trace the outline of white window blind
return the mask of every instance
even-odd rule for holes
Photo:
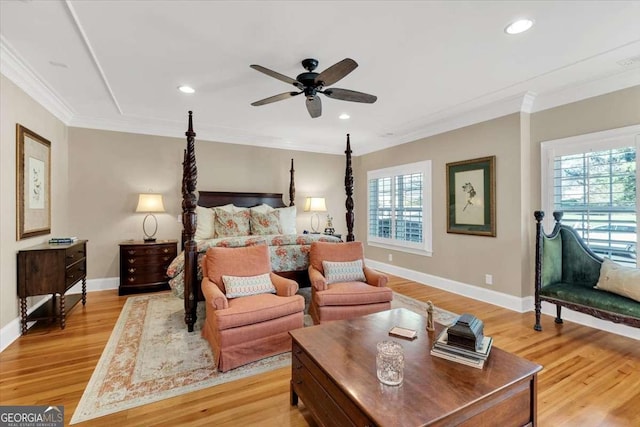
[[[431,212],[430,187],[431,183],[430,168],[430,161],[428,161],[368,172],[368,243],[377,246],[382,246],[414,253],[430,254],[431,248]]]
[[[573,141],[568,143],[546,144],[546,150],[550,179],[546,189],[550,202],[550,211],[564,211],[563,223],[573,226],[592,250],[617,262],[636,266],[638,237],[637,232],[637,220],[638,202],[637,198],[638,166],[638,137],[631,132],[630,136],[609,138],[604,134],[587,142]]]

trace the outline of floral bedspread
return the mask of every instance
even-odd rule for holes
[[[308,267],[310,245],[313,241],[340,242],[339,238],[332,236],[320,234],[301,234],[297,235],[272,235],[232,237],[205,240],[197,242],[198,262],[197,273],[198,283],[202,280],[201,260],[208,248],[213,247],[240,247],[256,245],[268,245],[269,247],[272,268],[274,272],[303,270]],[[167,275],[171,278],[169,282],[174,294],[180,298],[184,297],[184,251],[172,261],[167,270]]]

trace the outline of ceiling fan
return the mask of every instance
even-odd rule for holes
[[[304,93],[306,100],[306,106],[311,118],[318,118],[322,112],[321,98],[317,94],[322,94],[330,98],[347,101],[365,103],[373,103],[377,100],[376,96],[347,89],[333,88],[326,88],[342,79],[355,69],[358,65],[353,59],[347,58],[337,63],[320,73],[314,72],[318,65],[318,60],[309,58],[302,61],[302,65],[307,71],[300,74],[294,79],[259,65],[251,65],[250,67],[272,77],[295,86],[300,92],[286,92],[263,99],[252,103],[253,106],[259,106],[290,98]]]

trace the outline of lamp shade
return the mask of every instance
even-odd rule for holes
[[[139,194],[138,204],[135,212],[143,212],[147,213],[160,212],[165,212],[162,196],[161,194]]]
[[[325,198],[321,197],[307,197],[305,202],[304,211],[307,212],[311,211],[312,212],[323,212],[327,211],[326,207]]]

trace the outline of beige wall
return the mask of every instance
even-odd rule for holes
[[[18,250],[47,241],[52,236],[46,235],[16,241],[16,123],[21,124],[51,142],[51,233],[57,235],[65,235],[70,232],[68,225],[68,177],[67,172],[68,156],[67,127],[4,76],[0,74],[0,186],[1,190],[0,228],[0,328],[17,318],[19,313],[16,284],[16,254]],[[34,302],[32,297],[28,299],[29,307]]]
[[[156,214],[159,224],[157,238],[180,238],[181,226],[176,217],[181,213],[182,154],[186,144],[185,138],[172,138],[75,128],[69,128],[70,222],[73,234],[89,240],[88,251],[88,278],[118,277],[118,241],[142,238],[142,223],[144,215],[134,213],[138,192],[162,192],[167,214]],[[336,232],[345,231],[344,208],[344,156],[262,148],[196,140],[196,155],[198,166],[197,188],[202,190],[271,192],[284,193],[284,202],[288,203],[290,159],[294,158],[296,174],[296,205],[298,209],[298,230],[310,229],[310,214],[302,211],[305,197],[309,195],[326,197],[328,211],[334,216]],[[197,133],[197,121],[194,126]]]
[[[490,289],[518,296],[522,293],[520,287],[513,284],[521,282],[521,239],[520,220],[522,215],[520,206],[521,194],[520,161],[521,156],[520,113],[507,116],[365,155],[358,159],[356,178],[356,238],[366,240],[366,213],[367,209],[366,178],[367,171],[424,160],[432,160],[432,171],[433,257],[421,256],[366,245],[366,257],[389,264],[387,254],[392,252],[394,265],[468,284],[485,287],[485,274],[493,275],[493,284]],[[446,233],[446,163],[482,157],[496,155],[496,194],[497,238],[490,237]]]

